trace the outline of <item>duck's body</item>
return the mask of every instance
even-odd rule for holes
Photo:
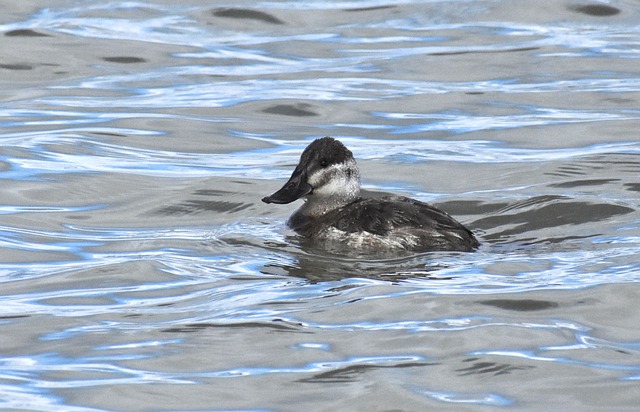
[[[356,163],[351,152],[340,142],[330,137],[314,140],[305,150],[297,166],[288,182],[276,193],[262,199],[265,203],[288,203],[305,196],[305,204],[290,217],[287,224],[305,239],[341,244],[354,249],[374,249],[387,250],[394,249],[412,251],[471,251],[480,246],[473,233],[446,213],[426,203],[400,196],[388,196],[376,198],[365,198],[360,196],[360,178]]]

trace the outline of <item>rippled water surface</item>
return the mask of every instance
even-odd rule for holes
[[[63,411],[386,411],[518,409],[523,410],[635,410],[640,403],[640,215],[638,208],[640,181],[640,4],[636,1],[312,1],[34,1],[0,2],[0,100],[0,407],[7,410]],[[258,200],[281,186],[309,141],[328,134],[341,139],[358,158],[365,189],[403,194],[438,205],[474,230],[483,243],[478,252],[361,257],[302,247],[283,223],[297,205],[265,205]]]

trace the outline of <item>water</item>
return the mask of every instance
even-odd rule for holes
[[[640,10],[635,2],[588,3],[483,1],[421,1],[141,2],[57,1],[1,2],[0,165],[0,325],[0,407],[7,410],[115,411],[484,410],[498,409],[635,410],[640,402],[640,251],[639,174]],[[435,253],[406,257],[356,257],[300,247],[283,223],[296,206],[264,205],[258,200],[283,184],[307,143],[324,134],[342,139],[358,158],[366,189],[404,194],[439,205],[475,231],[484,244],[476,254]]]

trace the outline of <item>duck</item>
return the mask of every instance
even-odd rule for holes
[[[480,244],[472,232],[447,213],[429,204],[412,198],[394,195],[377,196],[361,196],[360,170],[352,153],[340,140],[327,136],[313,141],[304,149],[298,163],[287,182],[273,194],[262,198],[262,202],[269,204],[289,204],[303,197],[305,203],[288,218],[287,225],[304,239],[313,243],[330,244],[340,249],[402,251],[414,252],[453,251],[470,252],[476,250]]]

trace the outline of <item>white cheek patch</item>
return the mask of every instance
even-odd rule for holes
[[[323,169],[319,169],[308,177],[308,183],[315,188],[322,184],[324,181],[329,183],[333,180],[338,178],[344,175],[345,164],[333,164],[328,167]]]
[[[344,175],[339,176],[335,176],[323,185],[314,189],[313,193],[314,195],[323,196],[339,195],[347,191],[346,189],[349,184],[348,180],[346,179]]]
[[[309,176],[308,182],[313,188],[313,194],[319,196],[339,196],[349,194],[359,193],[359,177],[357,171],[354,173],[354,165],[341,163],[332,165],[325,169],[322,169]]]

